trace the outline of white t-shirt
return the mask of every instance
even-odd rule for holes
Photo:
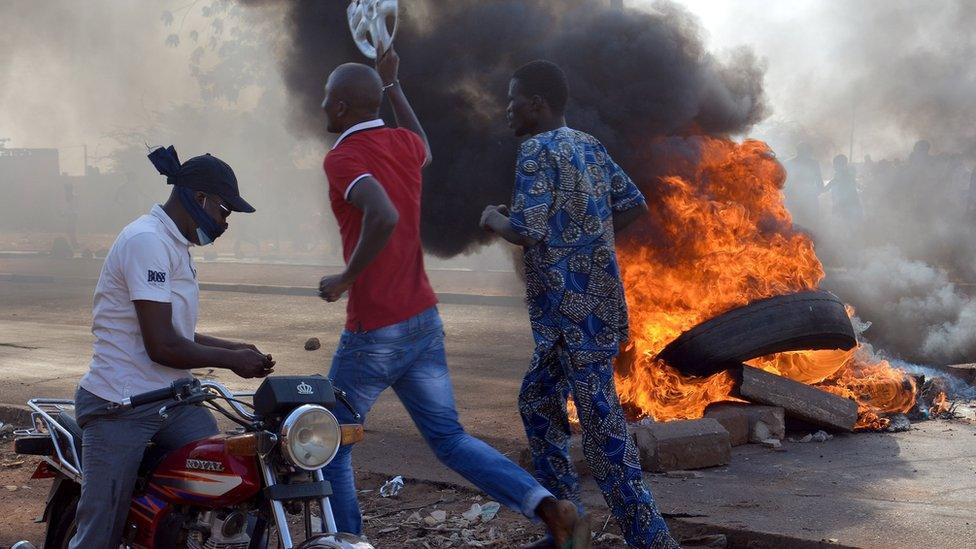
[[[193,341],[198,317],[199,289],[194,265],[189,252],[190,243],[180,232],[172,220],[159,205],[154,205],[148,215],[143,215],[122,230],[109,252],[103,265],[94,295],[92,332],[96,339],[89,371],[80,382],[81,387],[104,399],[119,403],[125,398],[148,391],[168,387],[174,380],[191,376],[189,371],[170,368],[153,362],[146,351],[133,301],[138,300],[171,303],[173,328],[181,336]]]

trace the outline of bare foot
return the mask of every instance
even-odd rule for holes
[[[575,531],[585,524],[578,515],[575,505],[567,500],[557,500],[553,498],[545,498],[536,509],[536,515],[545,523],[557,549],[563,549],[571,540],[573,549],[586,549],[589,545],[589,532],[585,537],[585,544],[581,532]]]

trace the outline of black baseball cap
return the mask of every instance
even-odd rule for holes
[[[182,164],[173,184],[183,186],[187,188],[217,195],[227,203],[231,210],[237,212],[252,213],[257,210],[241,197],[236,177],[231,167],[226,162],[208,153],[190,159]]]

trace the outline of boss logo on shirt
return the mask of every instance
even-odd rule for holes
[[[152,270],[148,270],[148,283],[166,283],[166,273]]]

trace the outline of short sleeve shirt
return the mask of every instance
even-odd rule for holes
[[[136,394],[167,387],[175,380],[189,376],[187,371],[167,367],[151,361],[147,353],[133,302],[138,300],[171,303],[173,328],[180,336],[193,341],[197,322],[199,294],[196,272],[189,250],[191,244],[179,231],[174,222],[158,204],[150,212],[127,225],[118,236],[105,259],[94,294],[92,332],[95,338],[89,372],[82,378],[80,385],[93,394],[108,401],[117,402]]]
[[[342,134],[324,160],[324,167],[329,184],[329,197],[342,237],[344,260],[348,262],[359,240],[363,218],[363,212],[348,200],[354,187],[367,177],[373,178],[381,185],[398,212],[399,220],[387,244],[357,278],[349,290],[346,329],[352,331],[368,331],[401,322],[435,305],[438,301],[425,272],[420,232],[422,169],[426,159],[426,147],[418,135],[407,129],[385,127],[381,119],[354,126]]]
[[[620,343],[626,340],[628,333],[627,310],[614,244],[613,213],[626,210],[644,203],[644,197],[630,178],[613,160],[599,141],[586,133],[564,127],[531,137],[521,145],[516,166],[516,179],[510,211],[510,223],[514,230],[539,242],[525,249],[524,257],[529,315],[537,347],[548,348],[561,341],[571,351],[582,353],[584,362],[602,360],[617,353]]]

